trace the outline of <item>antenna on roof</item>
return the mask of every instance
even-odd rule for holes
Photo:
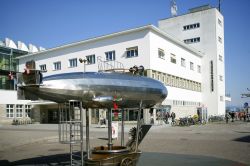
[[[172,17],[177,16],[177,6],[175,0],[171,0],[170,2],[171,10],[171,15]]]
[[[220,12],[221,10],[221,0],[219,0],[218,9]]]

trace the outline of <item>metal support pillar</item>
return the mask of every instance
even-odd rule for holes
[[[84,126],[83,125],[84,119],[84,115],[82,106],[82,102],[79,103],[80,114],[80,118],[81,122],[80,126],[80,130],[81,144],[81,165],[83,166],[84,160],[83,162],[84,157],[84,153],[83,152],[84,148],[83,137],[83,132],[84,134],[83,130]]]
[[[121,119],[122,117],[121,130],[121,146],[124,146],[124,112],[125,114],[124,109],[121,110],[122,115]]]
[[[86,110],[86,145],[87,159],[91,158],[90,157],[90,149],[89,134],[89,111],[87,107]]]
[[[142,105],[142,101],[140,101],[140,104],[138,112],[137,121],[136,137],[136,146],[135,151],[137,152],[138,151],[139,139],[139,133],[141,125],[141,119],[140,121],[141,117],[141,113]]]
[[[111,150],[112,150],[112,144],[113,146],[112,141],[112,110],[110,109],[108,109],[108,149]]]

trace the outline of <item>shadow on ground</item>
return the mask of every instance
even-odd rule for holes
[[[206,166],[246,166],[245,164],[239,163],[234,161],[223,159],[212,157],[203,156],[191,155],[173,154],[165,153],[158,153],[144,152],[141,157],[139,161],[138,166],[151,166],[155,165],[160,166],[164,166],[168,165],[173,166],[178,166],[182,165],[189,166],[201,166],[199,165]],[[10,162],[6,160],[0,160],[0,165],[3,166],[57,166],[63,166],[70,165],[69,155],[68,153],[66,154],[62,154],[46,156],[41,156],[39,157],[26,159],[12,162]]]
[[[250,143],[250,135],[249,135],[247,136],[246,136],[234,139],[234,141],[243,142]]]

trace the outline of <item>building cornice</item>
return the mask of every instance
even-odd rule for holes
[[[92,38],[76,42],[52,48],[42,51],[25,55],[23,56],[17,57],[17,59],[20,59],[28,57],[33,56],[39,55],[54,51],[58,50],[75,46],[89,43],[114,37],[122,35],[127,35],[125,34],[133,33],[145,30],[150,30],[155,32],[163,36],[169,40],[181,46],[185,49],[192,52],[198,56],[202,57],[203,55],[202,53],[193,48],[189,46],[183,42],[164,32],[158,28],[153,25],[147,25],[145,26],[144,26],[136,28],[123,31],[117,32],[110,34]]]

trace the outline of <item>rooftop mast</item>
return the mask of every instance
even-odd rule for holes
[[[177,16],[177,6],[175,0],[171,0],[170,4],[171,8],[171,16],[173,17]]]

